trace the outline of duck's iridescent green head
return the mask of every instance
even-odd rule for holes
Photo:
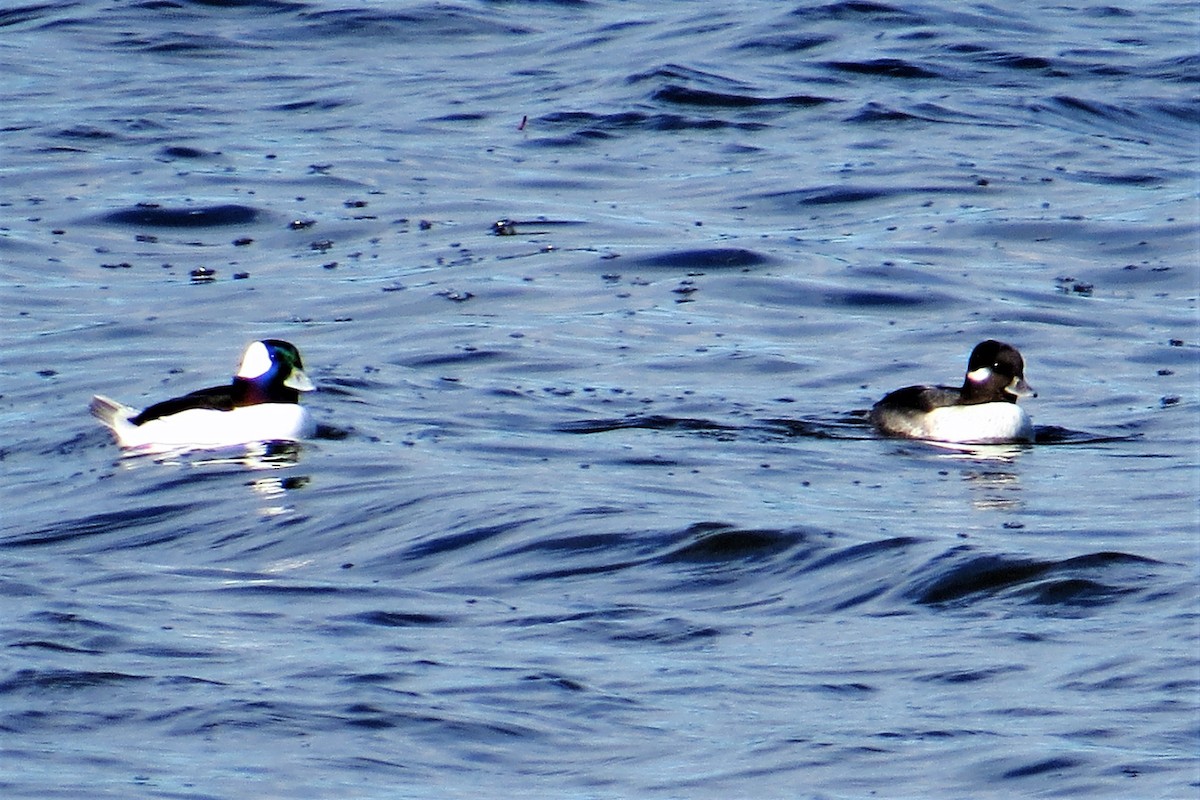
[[[304,372],[301,357],[297,348],[289,342],[276,339],[269,339],[252,343],[247,347],[235,378],[257,385],[269,392],[272,388],[283,387],[298,392],[312,391],[316,388]]]

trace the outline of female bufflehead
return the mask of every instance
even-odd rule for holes
[[[977,345],[971,354],[962,388],[922,385],[903,388],[887,394],[871,409],[870,420],[882,433],[910,438],[959,443],[1031,442],[1035,437],[1030,417],[1016,403],[1018,396],[1037,396],[1024,379],[1022,356],[1013,346],[994,340],[987,340]]]
[[[298,404],[299,394],[316,388],[303,371],[300,354],[292,344],[281,340],[270,339],[252,343],[246,350],[238,371],[230,384],[200,390],[152,405],[140,411],[103,396],[92,397],[90,412],[110,429],[121,447],[148,452],[229,447],[265,441],[292,441],[314,435],[316,427],[306,410]]]

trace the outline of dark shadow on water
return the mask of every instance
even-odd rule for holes
[[[224,204],[168,208],[155,203],[140,203],[135,206],[110,212],[100,219],[104,222],[119,225],[158,228],[202,228],[249,224],[257,221],[262,214],[257,208],[238,204]]]
[[[868,419],[868,410],[860,409],[829,417],[787,418],[768,418],[749,425],[732,425],[701,418],[675,417],[668,415],[629,415],[618,418],[583,419],[560,424],[553,429],[561,433],[592,434],[631,429],[733,434],[770,437],[851,440],[889,439],[899,442],[908,442],[936,447],[983,447],[979,445],[942,443],[883,436],[874,430]],[[1142,434],[1108,435],[1048,425],[1035,427],[1035,442],[1012,446],[1076,445],[1136,441]]]
[[[1098,551],[1065,558],[1041,558],[910,536],[863,541],[828,530],[798,526],[782,528],[739,526],[717,521],[702,521],[674,528],[619,530],[570,536],[550,535],[517,542],[503,549],[484,548],[480,559],[518,584],[590,580],[621,581],[630,598],[701,594],[705,607],[734,609],[749,604],[774,603],[786,596],[786,608],[833,614],[869,604],[874,613],[909,613],[915,608],[949,612],[999,602],[1043,613],[1076,615],[1138,597],[1161,587],[1164,563],[1128,552]],[[721,586],[720,596],[707,594]]]
[[[814,417],[806,418],[777,418],[761,420],[756,428],[771,434],[791,438],[836,439],[859,440],[876,438],[865,410],[856,410],[825,418]]]
[[[1058,426],[1049,425],[1045,426],[1035,426],[1035,444],[1042,445],[1093,444],[1104,443],[1134,441],[1142,438],[1142,434],[1108,435],[1070,429]]]
[[[627,257],[622,263],[628,266],[640,268],[702,270],[735,269],[746,269],[772,263],[772,259],[767,255],[744,248],[705,248],[699,249],[674,251]]]
[[[1052,606],[1094,607],[1109,604],[1125,596],[1144,590],[1149,583],[1144,573],[1160,563],[1152,559],[1120,552],[1099,552],[1061,560],[1049,560],[979,553],[968,547],[960,547],[943,553],[915,572],[906,594],[916,604],[936,606],[956,606],[1003,593],[1034,605]],[[1108,582],[1098,580],[1102,575]]]
[[[344,428],[323,423],[318,423],[316,432],[314,438],[319,440],[334,441],[340,441],[349,438],[354,432],[352,428]]]
[[[742,429],[738,426],[732,426],[703,419],[685,418],[662,415],[628,415],[620,418],[589,419],[563,423],[555,428],[556,432],[582,434],[590,434],[637,428],[653,430],[678,431],[736,431]]]

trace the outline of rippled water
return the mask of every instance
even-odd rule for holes
[[[1005,7],[949,3],[711,4],[580,2],[406,3],[266,0],[99,2],[20,4],[0,11],[4,159],[0,164],[0,483],[5,501],[0,523],[0,787],[5,797],[851,797],[1193,797],[1200,788],[1199,439],[1196,10],[1188,3]],[[296,342],[320,390],[308,400],[323,432],[298,450],[125,460],[85,411],[93,391],[139,405],[228,378],[246,341],[271,335]],[[861,412],[886,391],[912,382],[956,380],[974,343],[995,336],[1025,353],[1037,445],[957,451],[875,437]]]

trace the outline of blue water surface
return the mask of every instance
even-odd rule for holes
[[[0,9],[0,304],[0,794],[7,798],[956,797],[1194,797],[1200,790],[1200,392],[1197,15],[1194,3],[1034,4],[529,1],[54,0]],[[305,398],[322,431],[298,447],[125,459],[85,409],[93,392],[139,406],[230,378],[245,343],[266,336],[294,341],[320,390]],[[957,382],[973,344],[988,337],[1010,341],[1025,354],[1037,444],[954,450],[875,436],[862,411],[887,391],[914,382]]]

